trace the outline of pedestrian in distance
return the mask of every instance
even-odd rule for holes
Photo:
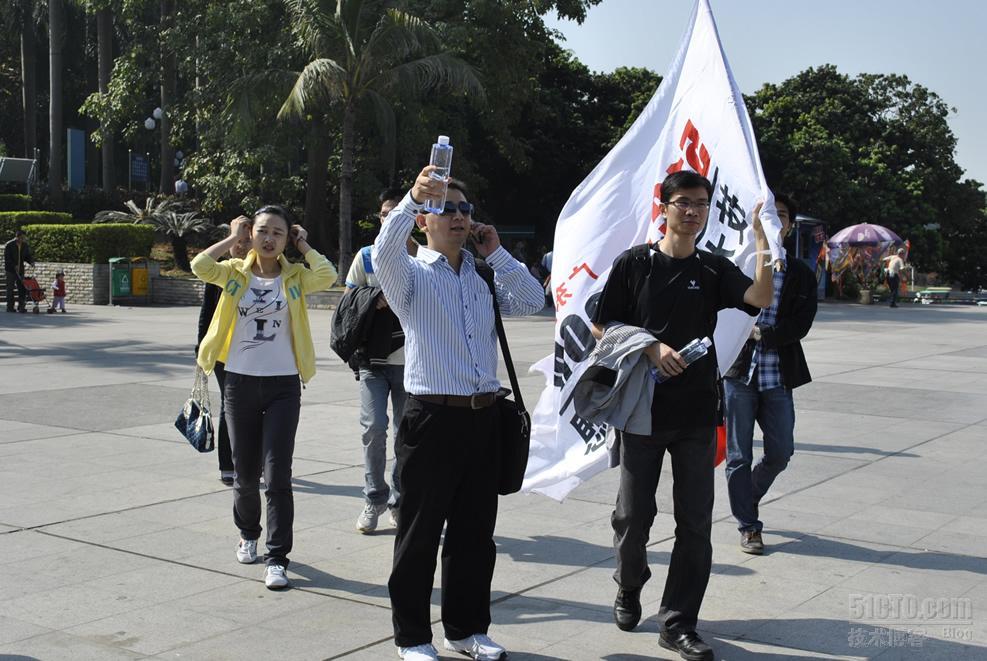
[[[8,312],[15,312],[15,301],[14,297],[15,287],[17,296],[16,311],[22,313],[26,312],[26,300],[27,290],[23,283],[23,279],[25,275],[25,263],[34,266],[34,259],[24,231],[18,228],[15,233],[15,238],[6,242],[4,246],[4,259],[6,298],[6,308]]]
[[[52,295],[52,302],[47,313],[54,313],[57,309],[62,313],[66,313],[65,302],[67,291],[64,272],[60,270],[55,274],[55,279],[51,285]]]
[[[241,216],[231,222],[231,235],[207,248],[192,261],[194,275],[223,289],[209,328],[199,347],[198,364],[209,374],[219,361],[225,365],[224,404],[234,467],[234,522],[241,535],[235,557],[244,565],[257,561],[257,541],[262,533],[259,476],[263,468],[267,514],[265,585],[272,590],[289,586],[286,570],[292,545],[294,509],[291,479],[291,466],[300,408],[301,385],[315,376],[315,356],[304,295],[327,289],[338,277],[334,266],[308,244],[306,229],[290,223],[287,211],[271,204],[257,211],[251,220]],[[252,246],[245,259],[217,260],[249,235]],[[289,240],[303,254],[308,266],[288,262],[283,253]]]

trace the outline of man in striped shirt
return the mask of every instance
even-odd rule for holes
[[[469,237],[494,273],[494,284],[501,313],[510,316],[532,315],[544,306],[541,285],[502,246],[493,226],[472,222],[473,209],[460,182],[430,178],[431,165],[419,173],[413,188],[386,217],[371,254],[376,273],[390,306],[400,320],[406,335],[404,388],[409,395],[398,431],[396,450],[402,493],[398,508],[398,525],[389,588],[395,637],[400,657],[408,661],[429,661],[439,658],[431,643],[430,600],[439,543],[444,525],[446,530],[442,554],[442,617],[446,648],[479,659],[502,659],[507,653],[487,636],[490,619],[490,588],[496,553],[493,538],[497,509],[499,442],[496,394],[500,386],[497,376],[497,339],[492,298],[488,285],[476,271],[474,257],[463,248]],[[408,255],[406,240],[416,223],[428,238],[415,257]],[[423,202],[440,199],[447,184],[448,191],[443,214],[424,213]]]

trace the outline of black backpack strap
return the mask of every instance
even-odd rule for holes
[[[505,332],[495,289],[493,269],[483,260],[475,260],[475,266],[476,272],[487,284],[492,296],[495,319],[495,325],[511,386],[516,404],[522,411],[526,411],[522,397]]]

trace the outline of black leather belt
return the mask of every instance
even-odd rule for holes
[[[497,393],[478,393],[469,396],[453,395],[409,395],[413,398],[423,402],[429,403],[463,408],[480,409],[486,408],[492,406],[496,402]]]

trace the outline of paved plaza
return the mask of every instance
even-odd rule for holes
[[[231,491],[219,482],[215,453],[200,456],[179,436],[172,423],[192,384],[197,308],[131,308],[74,306],[64,316],[3,314],[0,319],[0,552],[7,559],[0,575],[0,657],[7,659],[396,659],[386,587],[394,536],[384,516],[376,534],[360,535],[353,528],[363,503],[358,389],[351,372],[328,350],[330,311],[311,312],[320,371],[304,393],[294,464],[295,538],[289,573],[294,589],[277,593],[264,589],[261,566],[236,563]],[[815,382],[796,391],[797,453],[761,508],[768,552],[762,557],[743,555],[729,511],[722,468],[717,470],[713,570],[698,628],[721,659],[987,659],[987,308],[941,306],[872,307],[826,303],[804,347]],[[610,522],[618,475],[611,470],[582,485],[562,505],[539,495],[514,495],[500,500],[492,634],[517,661],[677,659],[657,645],[657,610],[673,538],[670,477],[667,461],[649,555],[655,576],[642,592],[646,619],[633,633],[620,632],[612,622],[614,560]],[[551,351],[552,318],[543,316],[506,323],[520,370]],[[541,377],[524,376],[525,400],[536,402]],[[442,638],[437,591],[432,594],[435,642]]]

